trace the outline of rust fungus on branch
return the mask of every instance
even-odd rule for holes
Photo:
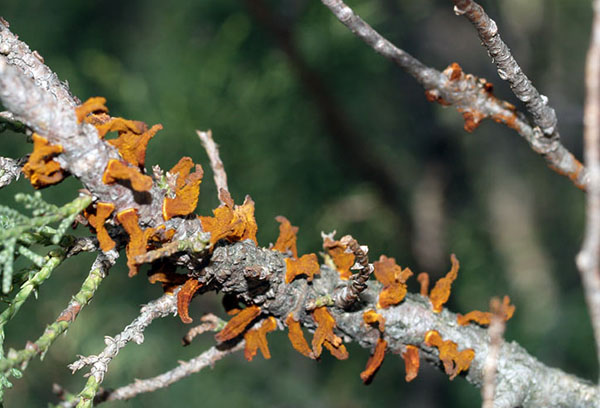
[[[202,225],[203,230],[211,234],[210,240],[211,246],[220,240],[223,239],[233,242],[249,239],[257,243],[256,238],[257,227],[254,215],[254,201],[247,195],[243,205],[222,205],[213,210],[214,217],[204,216],[199,217]]]
[[[102,251],[106,252],[112,250],[116,245],[109,235],[104,223],[116,208],[113,203],[100,202],[96,204],[95,213],[89,213],[85,210],[84,215],[87,219],[89,223],[95,230]]]
[[[320,267],[315,253],[309,253],[311,254],[306,254],[297,259],[285,258],[286,270],[285,282],[288,283],[292,282],[295,278],[302,275],[306,276],[307,281],[311,282],[316,274],[320,274]]]
[[[28,178],[34,188],[39,189],[55,184],[61,181],[66,175],[65,171],[61,168],[59,163],[52,159],[64,151],[61,145],[51,145],[47,139],[34,132],[32,136],[34,148],[22,170],[26,178]]]
[[[140,172],[138,168],[130,167],[127,164],[116,159],[111,159],[108,164],[102,178],[103,183],[108,184],[112,184],[118,182],[128,182],[133,190],[140,192],[148,192],[152,187],[152,179],[150,176],[144,175]]]
[[[385,318],[373,310],[368,310],[363,313],[363,320],[366,325],[371,325],[376,326],[381,333],[383,333],[385,328]]]
[[[453,380],[461,371],[467,371],[475,355],[474,350],[470,349],[466,349],[459,352],[457,344],[450,340],[443,341],[438,331],[433,330],[426,332],[425,339],[425,344],[431,347],[436,347],[439,351],[439,357],[443,364],[446,374],[450,376],[450,380]]]
[[[284,253],[290,251],[293,258],[298,258],[297,247],[297,233],[299,228],[296,226],[292,226],[290,222],[286,217],[282,216],[276,216],[276,221],[280,223],[279,230],[279,235],[276,242],[272,248],[274,250]]]
[[[241,334],[252,321],[260,315],[261,311],[260,306],[252,305],[247,307],[230,319],[224,329],[215,335],[215,339],[219,342],[224,342],[233,339]]]
[[[197,280],[199,279],[192,277],[187,280],[183,285],[180,290],[177,294],[177,312],[182,322],[188,324],[194,320],[189,316],[189,305],[193,297],[198,290],[202,287],[202,283]]]
[[[453,281],[457,278],[459,267],[459,262],[455,255],[451,253],[451,261],[452,265],[451,270],[447,273],[445,277],[439,279],[431,291],[429,295],[430,300],[433,306],[433,311],[439,314],[442,310],[444,305],[449,298]]]
[[[162,124],[157,124],[140,134],[137,134],[129,131],[119,132],[119,138],[108,140],[108,143],[116,147],[121,157],[133,166],[142,167],[144,166],[147,146],[150,140],[158,131],[163,129]]]
[[[135,261],[136,256],[146,254],[148,241],[161,230],[153,228],[141,229],[138,223],[138,217],[136,209],[131,208],[126,210],[122,211],[117,214],[117,219],[121,224],[129,236],[129,241],[126,248],[127,260],[127,264],[129,268],[129,277],[135,276],[138,272],[139,266]]]
[[[89,114],[106,113],[108,112],[108,108],[106,106],[106,99],[103,97],[91,97],[82,104],[76,107],[75,111],[78,123],[82,123],[86,118]]]
[[[486,326],[490,324],[492,319],[493,313],[489,312],[483,312],[477,310],[469,312],[465,316],[459,313],[457,316],[457,320],[458,324],[464,326],[470,323],[470,322],[474,322],[480,325],[484,325]],[[510,304],[510,299],[508,296],[504,296],[503,301],[501,305],[499,305],[499,315],[504,322],[508,321],[513,315],[515,311],[515,306]]]
[[[265,359],[270,359],[271,357],[266,336],[267,333],[274,331],[277,327],[277,323],[274,317],[271,316],[264,320],[259,328],[248,330],[244,335],[245,345],[244,356],[248,361],[252,361],[259,348]]]
[[[195,165],[195,172],[190,173],[191,169],[194,168],[194,163],[190,157],[183,157],[169,172],[171,175],[177,175],[174,194],[173,198],[167,196],[164,199],[162,209],[163,219],[168,220],[176,216],[186,216],[192,213],[196,209],[200,187],[203,175],[203,168],[199,165]]]
[[[429,273],[423,272],[417,276],[417,281],[419,282],[420,286],[420,294],[425,297],[428,297],[429,289],[430,278],[428,274]]]
[[[381,254],[379,261],[373,262],[375,277],[384,286],[379,295],[377,306],[379,308],[385,308],[400,303],[404,298],[407,292],[406,280],[413,275],[412,271],[408,268],[403,269],[397,265],[394,258],[389,258]]]
[[[124,132],[128,132],[133,133],[139,135],[147,131],[147,126],[144,122],[131,120],[127,120],[123,118],[118,117],[114,117],[103,123],[96,126],[97,131],[100,138],[104,138],[107,133],[115,131],[120,133]]]
[[[355,264],[355,255],[351,252],[347,252],[348,246],[337,240],[333,240],[326,236],[323,243],[323,248],[326,250],[332,261],[342,280],[349,280],[352,275],[350,268]]]
[[[365,384],[369,384],[373,379],[376,373],[380,367],[384,359],[387,346],[387,342],[383,339],[379,338],[373,352],[369,358],[367,362],[365,370],[360,374],[360,378]]]
[[[342,339],[333,332],[333,330],[336,326],[335,320],[328,310],[326,306],[315,308],[312,312],[312,316],[317,325],[317,328],[314,333],[312,343],[313,355],[318,358],[321,354],[323,345],[330,351],[333,356],[339,359],[343,359],[347,358],[348,354],[345,347],[342,343]]]
[[[294,313],[290,313],[286,319],[285,323],[288,327],[288,337],[294,349],[305,356],[314,359],[315,357],[304,336],[300,323],[294,319],[293,314]]]
[[[412,345],[406,345],[405,350],[402,354],[405,364],[405,378],[406,382],[409,382],[416,378],[418,374],[420,363],[419,350],[416,346]]]

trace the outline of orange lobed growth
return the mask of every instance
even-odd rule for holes
[[[417,277],[417,279],[420,285],[420,294],[425,297],[428,297],[430,279],[428,273],[424,272],[421,272]]]
[[[76,107],[75,111],[78,123],[82,123],[87,116],[91,113],[98,113],[96,112],[107,113],[109,109],[105,106],[106,100],[104,97],[92,97],[85,101],[83,104]]]
[[[383,284],[383,288],[379,295],[377,306],[379,308],[385,308],[397,304],[403,300],[407,292],[407,287],[405,283],[409,277],[414,273],[408,268],[403,269],[396,264],[395,258],[389,258],[382,254],[379,260],[373,263],[375,276],[378,281]]]
[[[419,350],[416,346],[410,345],[406,345],[406,349],[402,355],[405,363],[405,369],[406,373],[405,378],[406,382],[409,382],[416,378],[418,374],[420,363],[419,354]]]
[[[103,123],[96,126],[97,131],[100,138],[104,138],[108,132],[116,131],[120,133],[133,133],[139,135],[147,131],[147,126],[144,122],[131,120],[127,120],[123,118],[118,117],[114,117]]]
[[[119,153],[123,159],[134,166],[140,167],[144,167],[147,145],[150,140],[159,130],[163,129],[162,125],[158,124],[140,134],[128,131],[119,132],[119,138],[108,140],[108,143],[112,145],[118,149]]]
[[[271,357],[266,337],[266,334],[275,330],[277,326],[275,318],[271,316],[264,320],[259,328],[249,330],[243,335],[246,342],[244,354],[245,358],[249,361],[253,359],[259,349],[265,359],[270,359]]]
[[[439,357],[443,364],[445,372],[450,376],[450,380],[453,380],[460,372],[468,370],[469,366],[475,355],[474,350],[470,349],[466,349],[462,351],[458,352],[457,344],[450,340],[443,341],[438,331],[433,330],[426,332],[425,339],[425,344],[429,346],[434,346],[438,348],[439,352]]]
[[[309,358],[314,359],[315,357],[305,338],[299,322],[295,320],[291,312],[286,319],[285,323],[288,327],[288,337],[294,349]]]
[[[353,253],[346,252],[347,246],[342,244],[340,241],[327,238],[323,242],[323,247],[331,258],[342,280],[349,280],[352,274],[350,268],[355,264],[355,257]]]
[[[452,282],[457,278],[459,267],[459,262],[454,254],[452,254],[451,259],[452,265],[451,270],[447,273],[445,277],[439,279],[429,295],[430,300],[433,306],[433,311],[436,313],[441,313],[443,306],[449,298],[451,289]]]
[[[95,214],[89,213],[85,210],[84,215],[87,219],[89,223],[96,231],[101,250],[105,252],[112,250],[116,245],[109,235],[104,225],[107,218],[111,215],[114,210],[115,206],[111,203],[100,202],[96,204]]]
[[[103,183],[108,184],[112,184],[118,181],[129,181],[130,185],[135,191],[142,192],[149,191],[152,186],[152,179],[150,176],[144,175],[136,168],[130,167],[126,164],[116,159],[110,159],[102,178]]]
[[[202,285],[197,278],[189,278],[183,285],[177,295],[177,312],[182,322],[188,324],[194,320],[189,316],[189,305],[194,295],[197,291]]]
[[[165,221],[177,216],[186,216],[190,214],[196,209],[200,187],[203,175],[203,168],[199,165],[195,165],[195,171],[190,174],[191,170],[194,166],[192,159],[189,157],[184,157],[168,172],[172,174],[177,174],[176,186],[175,187],[175,198],[165,197],[163,202],[162,211],[163,217]]]
[[[152,269],[148,273],[148,280],[150,284],[161,283],[163,290],[167,293],[172,293],[175,288],[185,283],[188,278],[186,275],[175,273],[176,267],[169,262],[163,262],[160,261],[153,263]]]
[[[297,233],[299,228],[291,225],[290,221],[284,216],[276,216],[276,221],[280,223],[279,230],[279,235],[275,244],[272,249],[284,253],[288,251],[291,251],[293,258],[298,258],[296,242],[297,244]]]
[[[33,150],[26,164],[24,165],[22,170],[26,178],[28,178],[34,188],[39,189],[58,183],[65,177],[65,171],[61,168],[59,163],[53,160],[53,158],[64,151],[61,145],[51,145],[46,138],[33,133],[32,137],[34,146]]]
[[[320,273],[320,268],[316,254],[312,253],[310,254],[306,254],[298,259],[287,258],[285,259],[286,265],[286,273],[285,282],[288,283],[292,282],[297,276],[305,275],[307,277],[307,281],[312,281],[315,275]]]
[[[334,334],[333,330],[336,326],[335,320],[326,307],[324,306],[315,309],[312,313],[312,316],[316,323],[317,327],[314,333],[312,343],[313,353],[316,359],[321,355],[323,344],[337,359],[344,359],[348,357],[348,354],[345,347],[342,343],[342,339]]]
[[[219,342],[224,342],[232,339],[240,335],[253,320],[260,315],[261,311],[259,306],[253,305],[247,307],[234,316],[233,318],[229,320],[225,328],[215,335],[215,339]]]
[[[127,264],[129,268],[129,277],[135,276],[138,272],[139,267],[135,262],[135,257],[146,253],[148,241],[160,232],[159,228],[148,228],[144,230],[141,229],[138,223],[138,217],[136,209],[131,208],[117,213],[117,218],[129,236],[129,241],[126,247],[127,260]]]
[[[368,325],[377,325],[378,329],[381,333],[383,333],[385,328],[385,319],[384,317],[373,310],[368,310],[363,313],[363,321]]]
[[[387,346],[387,341],[379,338],[374,350],[372,354],[369,358],[367,362],[365,370],[361,372],[360,377],[365,384],[369,384],[380,367],[384,359]]]
[[[203,216],[199,217],[202,224],[203,230],[211,233],[210,242],[212,246],[221,239],[226,239],[232,242],[250,239],[257,243],[256,238],[257,227],[254,215],[254,203],[250,197],[247,196],[242,206],[222,205],[213,210],[214,217]]]
[[[490,325],[493,314],[492,312],[483,312],[475,310],[470,312],[465,315],[459,314],[457,316],[457,321],[459,325],[465,326],[471,322],[475,322],[480,325]],[[514,315],[515,310],[515,306],[510,304],[510,299],[508,296],[504,296],[502,304],[499,305],[498,313],[502,320],[506,322]]]

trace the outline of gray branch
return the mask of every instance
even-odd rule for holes
[[[558,173],[567,177],[579,188],[585,189],[587,182],[587,171],[583,166],[561,143],[557,136],[550,138],[546,137],[543,131],[533,126],[519,114],[515,110],[512,105],[491,96],[490,91],[486,92],[485,84],[469,74],[457,80],[452,79],[451,71],[447,74],[426,66],[421,62],[383,37],[341,0],[321,0],[344,25],[379,54],[392,61],[416,79],[429,93],[428,98],[439,101],[445,105],[453,105],[464,115],[464,111],[481,118],[489,117],[514,129],[527,141],[533,151],[543,156],[549,167]],[[540,96],[539,101],[532,102],[532,107],[537,107],[544,99]],[[550,124],[542,129],[555,131],[555,127]],[[539,118],[545,123],[546,113]],[[519,89],[523,88],[523,84],[519,82]],[[464,129],[475,129],[466,125]],[[473,124],[477,127],[478,120]],[[548,112],[544,107],[543,112]]]

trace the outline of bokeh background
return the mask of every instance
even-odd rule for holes
[[[205,215],[218,205],[207,159],[194,130],[211,128],[220,148],[234,198],[239,202],[249,193],[255,201],[260,244],[274,243],[279,229],[273,217],[285,214],[299,229],[299,251],[316,252],[321,249],[320,231],[350,234],[369,247],[373,261],[382,253],[396,258],[398,264],[439,277],[449,269],[449,253],[456,253],[462,265],[449,306],[453,311],[486,310],[490,297],[509,294],[518,309],[505,334],[547,364],[595,381],[598,372],[590,327],[574,260],[583,232],[584,196],[568,180],[556,174],[512,131],[489,120],[470,135],[462,129],[462,118],[455,110],[426,102],[423,90],[411,77],[361,43],[316,0],[85,1],[2,0],[0,14],[11,23],[11,29],[39,53],[80,99],[105,95],[112,115],[165,125],[150,144],[146,163],[169,169],[183,155],[189,155],[207,169],[197,212]],[[445,374],[424,365],[417,380],[405,385],[402,358],[389,354],[371,386],[363,386],[358,376],[368,357],[368,351],[349,345],[350,360],[339,362],[325,355],[320,363],[308,360],[292,350],[283,332],[269,336],[273,359],[247,362],[240,355],[228,357],[213,367],[163,390],[126,402],[106,404],[113,407],[219,406],[272,407],[479,407],[480,393],[461,377],[450,382]],[[483,1],[524,70],[557,110],[563,143],[581,158],[583,70],[591,17],[590,1],[554,0]],[[140,305],[161,295],[160,287],[149,285],[143,273],[130,280],[122,261],[104,282],[90,306],[83,311],[66,336],[60,337],[43,362],[36,360],[5,398],[7,407],[34,407],[57,401],[50,390],[55,382],[76,393],[85,383],[80,372],[72,376],[66,366],[80,354],[97,354],[103,347],[103,336],[116,334],[136,316]],[[356,0],[348,3],[382,34],[429,65],[441,69],[457,61],[465,71],[493,81],[497,96],[516,103],[507,86],[501,82],[469,22],[454,15],[450,0]],[[186,349],[179,342],[189,327],[172,317],[150,325],[143,345],[128,345],[113,362],[104,386],[115,387],[160,373],[202,352],[213,343],[212,335],[204,335]],[[82,255],[65,263],[8,327],[7,347],[22,348],[27,340],[34,340],[67,304],[87,274],[93,255]],[[23,136],[5,132],[0,139],[2,156],[19,157],[31,151]],[[43,192],[46,200],[61,204],[71,200],[80,186],[73,178]],[[191,312],[196,319],[210,311],[225,317],[216,294],[194,300]],[[25,179],[0,191],[0,203],[13,205],[14,193],[34,191]]]

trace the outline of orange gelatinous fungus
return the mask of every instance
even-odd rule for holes
[[[199,282],[197,278],[189,278],[183,285],[180,290],[177,294],[177,312],[182,322],[188,324],[194,320],[189,316],[189,305],[194,295],[201,286],[202,288],[202,283]]]
[[[385,328],[385,319],[384,317],[373,310],[368,310],[363,313],[363,321],[368,325],[376,325],[381,333],[383,333]]]
[[[418,274],[417,279],[420,285],[420,294],[425,297],[428,297],[429,289],[430,278],[428,273],[424,272]]]
[[[327,307],[323,306],[312,311],[312,316],[316,323],[317,327],[313,335],[312,344],[313,354],[317,357],[321,356],[323,343],[327,341],[333,346],[337,348],[342,344],[342,339],[334,334],[333,330],[336,326],[335,320],[328,310]]]
[[[439,314],[442,310],[444,305],[449,298],[453,281],[457,278],[459,267],[459,262],[454,254],[451,254],[451,260],[452,266],[450,271],[446,275],[446,276],[438,280],[429,295],[430,300],[433,306],[433,311]]]
[[[350,252],[346,252],[347,246],[336,240],[336,241],[326,238],[323,243],[323,247],[331,258],[342,280],[349,280],[352,274],[350,268],[355,264],[355,255]]]
[[[130,132],[139,135],[147,131],[147,126],[144,122],[131,120],[127,120],[119,117],[113,117],[105,123],[96,126],[97,131],[100,138],[104,138],[105,135],[109,132],[117,131],[118,133],[125,132]]]
[[[483,312],[475,310],[470,312],[465,315],[459,314],[457,316],[457,320],[458,324],[464,326],[470,323],[470,322],[474,322],[480,325],[489,325],[491,322],[493,314],[492,312]],[[515,306],[510,304],[510,299],[508,296],[504,296],[502,304],[499,305],[498,313],[501,319],[506,322],[514,315],[515,310]]]
[[[438,331],[430,330],[425,334],[425,344],[429,346],[435,346],[439,351],[439,357],[443,364],[446,374],[450,376],[450,380],[453,380],[460,372],[468,370],[469,367],[475,355],[474,350],[470,349],[466,349],[459,352],[457,344],[450,340],[443,341]]]
[[[271,316],[264,320],[259,328],[248,330],[244,335],[244,339],[246,343],[245,347],[244,356],[248,361],[252,361],[259,348],[265,359],[270,359],[271,357],[266,337],[267,333],[274,331],[277,327],[276,319]]]
[[[365,384],[369,384],[380,367],[384,359],[387,346],[387,341],[379,338],[376,345],[372,355],[368,359],[365,370],[361,372],[360,377]]]
[[[232,339],[240,335],[253,320],[260,315],[261,311],[260,307],[253,305],[247,307],[229,320],[225,328],[215,335],[215,339],[219,342],[224,342]]]
[[[112,250],[116,245],[109,235],[107,230],[104,225],[105,221],[112,213],[115,207],[113,203],[99,202],[96,206],[95,214],[86,214],[89,224],[96,230],[97,238],[99,242],[101,250],[105,252]]]
[[[119,133],[119,138],[108,140],[108,143],[117,148],[122,158],[133,166],[142,167],[144,166],[147,146],[149,141],[157,132],[163,128],[159,123],[141,134],[137,134],[129,131]]]
[[[339,360],[346,360],[349,356],[348,352],[344,344],[340,344],[337,346],[326,340],[323,344],[324,347],[329,351],[331,355]]]
[[[127,260],[127,264],[129,268],[129,277],[135,276],[137,274],[139,267],[135,261],[136,256],[142,255],[146,253],[148,240],[156,233],[156,229],[152,228],[148,228],[144,230],[141,229],[138,223],[138,217],[136,209],[132,208],[122,211],[117,214],[117,218],[129,236],[129,241],[126,247]]]
[[[163,219],[168,220],[176,216],[186,216],[192,213],[196,208],[198,201],[199,192],[203,174],[203,170],[200,165],[196,165],[194,172],[190,174],[190,170],[194,167],[192,160],[188,157],[183,157],[169,172],[170,174],[177,175],[176,184],[173,198],[169,197],[164,198],[162,209]]]
[[[202,224],[203,230],[211,234],[210,240],[211,246],[222,239],[226,239],[231,242],[242,241],[240,240],[251,239],[256,243],[256,237],[257,227],[254,215],[254,201],[247,195],[244,204],[240,206],[236,205],[233,208],[227,205],[223,205],[213,210],[214,217],[203,216],[199,217]]]
[[[78,123],[82,123],[86,117],[91,113],[101,112],[102,113],[107,113],[108,109],[105,105],[107,100],[103,97],[91,97],[82,104],[76,107],[75,106],[75,111]]]
[[[288,327],[288,337],[294,349],[302,354],[307,357],[314,359],[315,357],[305,338],[301,327],[299,322],[295,320],[291,312],[286,319],[285,323]]]
[[[149,191],[152,187],[152,179],[150,176],[144,175],[136,168],[130,167],[126,164],[116,159],[111,159],[108,164],[102,178],[103,184],[112,184],[118,181],[128,181],[133,189],[136,191],[141,192]]]
[[[381,254],[380,260],[373,263],[375,276],[378,281],[383,284],[383,288],[380,293],[377,304],[377,308],[385,308],[400,303],[404,298],[407,292],[406,280],[413,275],[412,271],[408,268],[403,269],[397,265],[394,258],[389,258]]]
[[[272,249],[284,253],[288,251],[291,251],[293,259],[298,257],[297,250],[297,233],[299,228],[291,225],[290,221],[284,216],[276,216],[276,221],[280,223],[279,230],[279,235],[275,244]]]
[[[405,371],[406,373],[405,378],[406,382],[409,382],[416,378],[418,374],[420,363],[419,350],[416,346],[412,345],[406,345],[405,351],[402,355],[405,363]]]
[[[53,158],[64,151],[61,145],[51,145],[46,138],[33,133],[32,137],[34,146],[33,151],[30,155],[28,161],[23,167],[22,171],[27,179],[29,179],[33,187],[37,189],[43,188],[60,182],[65,176],[65,171],[61,168],[59,163],[53,160]]]
[[[285,282],[288,283],[292,282],[297,276],[305,275],[308,282],[312,282],[315,274],[320,274],[320,268],[316,254],[312,253],[310,254],[306,254],[297,259],[287,258],[285,259],[286,265],[286,271]]]

